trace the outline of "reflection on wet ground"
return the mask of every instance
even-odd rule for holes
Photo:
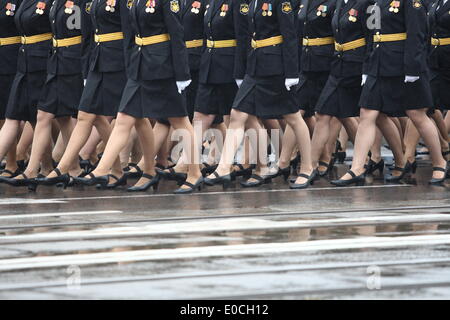
[[[365,186],[345,189],[334,188],[324,179],[312,188],[304,191],[290,191],[281,179],[258,190],[244,190],[236,187],[224,192],[220,187],[208,188],[205,193],[183,197],[171,195],[174,183],[164,182],[159,192],[133,195],[117,191],[100,191],[81,187],[65,190],[43,187],[34,194],[0,185],[0,298],[86,299],[133,298],[143,299],[234,298],[336,299],[359,298],[429,298],[444,299],[450,297],[450,202],[448,198],[449,185],[431,188],[426,183],[431,171],[429,167],[421,166],[418,174],[397,185],[384,185],[380,177],[369,177]],[[369,288],[367,280],[378,275],[381,285],[379,289]],[[347,169],[344,164],[331,173],[335,178]]]

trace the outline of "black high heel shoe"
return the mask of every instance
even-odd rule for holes
[[[173,168],[169,168],[168,171],[156,169],[157,173],[159,173],[160,174],[162,178],[164,178],[168,180],[176,181],[179,183],[183,183],[187,178],[187,174],[185,173],[180,173],[176,172]]]
[[[70,176],[68,173],[64,174],[62,174],[60,170],[56,168],[52,171],[57,174],[57,176],[53,178],[46,178],[48,177],[40,178],[36,179],[38,183],[39,184],[47,186],[57,185],[58,184],[62,184],[64,189],[66,189],[70,182]]]
[[[128,178],[126,174],[122,174],[124,175],[120,178],[116,177],[115,175],[109,174],[108,177],[111,178],[112,178],[117,182],[111,183],[110,184],[108,180],[108,184],[104,187],[100,184],[96,185],[97,189],[101,189],[103,188],[110,189],[114,189],[121,186],[126,186],[127,184],[127,178]]]
[[[4,181],[8,184],[8,185],[16,187],[27,186],[34,182],[35,178],[28,178],[23,172],[16,177],[22,176],[24,178],[22,179],[9,178]]]
[[[381,160],[377,163],[370,159],[368,164],[367,167],[367,171],[366,169],[367,174],[374,174],[378,169],[380,176],[382,176],[384,172],[385,163],[383,159]]]
[[[417,172],[418,164],[416,160],[415,161],[411,163],[409,161],[408,164],[410,168],[410,170],[414,175]]]
[[[138,165],[138,164],[133,163],[129,163],[127,168],[129,169],[126,171],[125,172],[125,176],[126,174],[127,178],[133,179],[134,178],[139,178],[142,176],[143,172],[143,171]],[[135,168],[136,172],[131,172],[131,169]]]
[[[82,185],[89,186],[99,185],[102,187],[101,188],[105,189],[109,182],[109,175],[102,176],[96,177],[93,173],[89,173],[86,177],[75,177],[74,179],[75,183],[77,183]]]
[[[445,173],[443,178],[439,179],[435,178],[432,178],[429,182],[430,185],[440,186],[444,183],[449,171],[449,167],[447,164],[446,168],[437,167],[433,167],[433,172],[436,171],[444,172]]]
[[[214,178],[207,178],[209,177],[204,178],[204,184],[211,186],[222,184],[224,190],[228,188],[231,184],[232,181],[235,180],[235,177],[233,173],[229,174],[225,176],[221,176],[216,172],[215,172],[212,174],[216,177]]]
[[[336,186],[341,187],[349,186],[353,184],[359,185],[363,185],[365,182],[365,177],[366,173],[365,172],[362,174],[358,176],[351,170],[350,169],[347,173],[352,177],[351,179],[347,180],[340,179],[331,181],[331,185],[332,184]]]
[[[79,158],[79,167],[87,173],[93,172],[91,171],[95,170],[95,166],[91,163],[89,159],[87,160],[85,160],[80,157]]]
[[[144,192],[151,188],[156,191],[158,188],[161,177],[158,173],[154,176],[148,175],[150,174],[143,173],[141,178],[145,178],[149,180],[148,182],[140,186],[134,186],[127,189],[128,192]]]
[[[218,166],[217,164],[213,165],[208,165],[210,164],[206,163],[207,162],[203,163],[204,168],[201,169],[202,176],[204,177],[211,174],[216,170]]]
[[[324,171],[317,170],[320,177],[325,177],[334,167],[335,160],[333,159],[329,162],[331,163],[322,162],[324,161],[319,161],[319,166],[322,166],[328,168]]]
[[[247,181],[241,181],[240,184],[242,187],[247,188],[252,188],[261,186],[265,184],[268,184],[272,182],[272,176],[261,176],[254,174],[253,173]],[[249,182],[250,179],[257,180],[253,182]]]
[[[411,164],[408,162],[407,162],[404,168],[396,167],[393,168],[392,171],[396,171],[401,172],[400,176],[395,176],[390,173],[385,176],[385,182],[394,183],[396,183],[402,180],[411,170]]]
[[[288,181],[289,178],[291,173],[291,167],[286,167],[288,168],[278,168],[278,172],[276,174],[272,175],[272,178],[276,178],[282,176],[285,181]]]
[[[309,176],[305,174],[300,173],[298,176],[298,177],[302,177],[307,179],[307,182],[306,182],[302,184],[296,184],[295,182],[291,184],[290,185],[290,189],[297,190],[305,189],[314,184],[315,179],[318,173],[317,174],[317,170],[313,170],[313,172]]]
[[[197,190],[200,192],[204,182],[204,178],[202,177],[194,184],[192,184],[186,181],[184,182],[182,186],[186,186],[190,188],[184,188],[180,187],[180,188],[174,191],[174,194],[190,194]]]
[[[235,169],[234,173],[235,177],[244,177],[244,179],[249,179],[249,178],[252,174],[253,171],[256,167],[256,165],[250,165],[250,167],[246,168],[241,164],[236,164],[233,166],[238,166],[240,170],[236,171]]]
[[[10,176],[0,176],[0,183],[6,183],[7,178],[8,179],[11,179],[17,177],[21,172],[19,168],[14,172],[13,172],[9,170],[5,169],[1,172],[2,174],[5,173],[9,175]]]

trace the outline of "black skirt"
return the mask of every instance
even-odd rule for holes
[[[115,117],[117,114],[121,99],[123,90],[127,81],[125,71],[111,72],[103,72],[91,71],[88,75],[85,87],[82,94],[80,103],[79,110],[88,113],[105,116],[111,116]]]
[[[24,74],[20,72],[16,74],[12,85],[7,106],[5,117],[9,119],[23,121],[36,122],[37,108],[38,103],[41,97],[47,74],[46,71],[38,71]]]
[[[122,98],[120,103],[119,112],[127,114],[136,118],[152,118],[156,119],[163,118],[173,118],[186,117],[187,115],[185,91],[179,95],[175,79],[148,80],[135,80],[129,79],[125,87]]]
[[[306,118],[314,116],[317,104],[322,91],[326,84],[329,77],[329,72],[303,72],[300,77],[300,82],[298,88],[297,94],[299,103],[300,110],[306,111],[305,112],[304,118]]]
[[[285,115],[295,113],[299,111],[295,86],[289,92],[285,86],[285,78],[280,76],[266,77],[258,77],[254,78],[247,75],[244,80],[238,92],[235,100],[233,106],[234,109],[262,118],[270,119],[279,117]]]
[[[82,74],[70,75],[54,75],[48,74],[46,82],[43,91],[43,95],[38,104],[38,110],[53,114],[56,118],[61,117],[74,116],[77,114],[78,108],[83,90],[83,79]]]
[[[330,75],[326,84],[318,100],[316,108],[316,112],[320,114],[332,116],[339,118],[359,117],[360,112],[359,101],[362,89],[361,82],[361,76],[351,77],[343,78],[345,77],[337,77]]]
[[[0,75],[0,120],[4,120],[8,101],[9,95],[15,75],[11,74],[12,75]]]
[[[235,98],[238,90],[237,84],[233,83],[223,84],[206,84],[200,83],[198,88],[196,100],[195,105],[195,111],[198,112],[209,115],[219,115],[217,116],[229,115]]]
[[[434,104],[434,107],[437,109],[450,110],[450,75],[442,73],[434,73],[430,83],[431,87]]]
[[[404,83],[405,77],[380,77],[368,76],[367,80],[363,88],[359,105],[365,108],[380,111],[391,117],[402,117],[406,116],[405,111],[426,108],[433,108],[433,103],[430,83],[428,73],[422,73],[418,81],[411,83]]]

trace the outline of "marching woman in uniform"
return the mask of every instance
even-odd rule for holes
[[[442,156],[438,133],[435,126],[426,114],[427,108],[433,106],[427,66],[427,58],[429,43],[426,10],[422,0],[377,0],[375,10],[379,12],[380,20],[372,32],[374,42],[367,69],[368,73],[363,89],[360,102],[361,107],[361,118],[355,143],[355,153],[351,170],[340,179],[331,183],[341,186],[364,182],[365,174],[365,162],[368,152],[374,141],[376,132],[376,122],[384,121],[381,117],[388,115],[400,116],[406,113],[419,131],[430,151],[433,165],[433,174],[430,184],[440,184],[444,182],[447,170],[447,164]],[[397,181],[405,176],[410,170],[410,165],[403,159],[395,158],[396,165],[391,174],[386,177],[388,181]]]
[[[36,121],[37,107],[46,78],[47,60],[50,53],[52,42],[52,36],[49,18],[50,0],[45,1],[25,0],[17,7],[17,3],[10,3],[9,8],[6,12],[10,15],[14,16],[16,26],[21,37],[21,41],[22,45],[19,50],[18,55],[17,71],[10,91],[6,113],[6,121],[0,133],[0,159],[15,145],[20,131],[20,121],[27,121],[34,125]],[[50,162],[42,165],[43,171],[52,169]],[[32,179],[23,179],[27,183],[32,181]]]
[[[247,121],[254,121],[254,117],[282,116],[293,130],[297,139],[297,143],[302,156],[301,172],[297,180],[290,187],[297,189],[307,188],[314,180],[316,173],[312,167],[310,155],[310,139],[308,129],[299,111],[295,87],[298,83],[298,40],[295,25],[295,18],[291,2],[282,0],[254,0],[250,3],[249,22],[249,30],[252,37],[251,44],[252,48],[247,60],[247,73],[234,101],[229,129],[233,129],[227,136],[219,167],[214,174],[208,177],[205,182],[209,185],[220,184],[227,185],[231,179],[231,166],[238,147],[244,138],[244,129]],[[252,175],[252,179],[264,181],[266,177],[256,175]]]
[[[202,124],[202,134],[211,127],[217,117],[228,117],[240,83],[245,76],[245,60],[248,46],[247,41],[247,25],[248,5],[246,0],[212,0],[204,15],[203,24],[204,35],[201,39],[206,39],[204,51],[200,61],[199,82],[195,103],[194,121]],[[182,160],[173,168],[163,174],[170,179],[178,179],[186,174],[182,173],[187,169]]]
[[[16,186],[28,184],[30,180],[38,176],[41,161],[47,150],[51,148],[52,119],[57,118],[63,141],[66,147],[73,129],[72,116],[76,115],[83,88],[83,80],[81,59],[82,55],[82,45],[80,9],[85,7],[86,0],[55,0],[50,8],[49,17],[52,29],[53,39],[53,46],[48,63],[46,81],[41,98],[38,105],[37,123],[35,127],[31,156],[26,170],[16,178],[9,180],[9,184]],[[77,165],[78,173],[79,174],[81,170]]]
[[[11,88],[17,69],[17,60],[21,39],[14,21],[15,14],[20,5],[23,0],[0,0],[0,93],[0,128],[3,126],[5,118],[6,109]],[[12,144],[8,153],[6,166],[2,173],[2,177],[14,177],[19,173],[18,170],[16,160],[15,144]]]
[[[155,172],[155,152],[153,131],[148,118],[167,118],[174,129],[184,133],[183,140],[184,148],[190,151],[188,157],[190,165],[186,182],[174,193],[189,193],[201,188],[203,181],[199,167],[194,160],[195,143],[193,143],[194,131],[187,114],[185,97],[182,92],[191,83],[188,62],[188,58],[180,16],[180,4],[178,0],[134,0],[130,14],[136,44],[131,51],[129,78],[123,94],[115,126],[102,158],[96,169],[86,178],[77,179],[82,183],[90,185],[99,183],[104,186],[108,179],[108,173],[114,161],[127,142],[133,125],[135,126],[141,142],[145,163],[143,176],[149,180],[145,187],[157,187],[160,177]]]
[[[82,15],[90,15],[92,25],[88,22],[82,24],[83,41],[89,51],[91,34],[94,33],[94,41],[89,57],[89,71],[79,105],[78,119],[63,157],[54,171],[44,179],[38,179],[39,183],[49,185],[63,183],[67,186],[71,180],[70,173],[78,161],[78,154],[88,140],[94,124],[105,144],[108,140],[111,132],[111,127],[108,119],[116,116],[120,101],[122,92],[126,82],[126,62],[130,45],[129,20],[129,11],[126,0],[95,0],[86,4],[82,11]],[[117,157],[111,176],[113,180],[107,187],[112,188],[125,184],[122,178],[122,170],[119,159]],[[77,172],[73,175],[77,177]]]

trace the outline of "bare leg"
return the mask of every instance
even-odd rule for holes
[[[19,140],[17,144],[17,160],[25,160],[29,159],[29,151],[30,151],[33,140],[34,131],[32,125],[28,122],[26,122],[23,127],[22,133]]]
[[[18,137],[20,129],[20,122],[16,120],[6,119],[5,123],[0,131],[0,159],[3,159],[10,149],[15,145],[17,137]]]
[[[325,146],[328,141],[330,134],[330,128],[331,116],[321,114],[317,114],[316,117],[317,120],[311,143],[312,147],[311,151],[312,165],[316,169],[318,166],[319,159],[325,148]]]

